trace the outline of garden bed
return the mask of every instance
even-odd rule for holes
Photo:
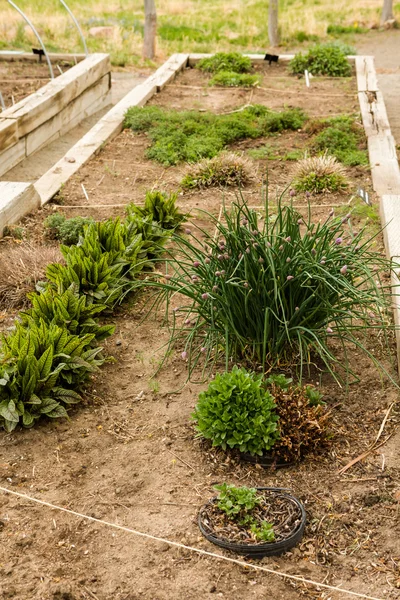
[[[393,435],[400,416],[397,407],[392,408],[379,441],[388,442],[343,473],[337,472],[354,458],[370,448],[397,393],[360,352],[351,352],[351,367],[361,380],[346,392],[327,375],[310,374],[309,381],[320,386],[333,417],[331,444],[296,466],[276,471],[238,462],[237,458],[196,439],[190,417],[202,386],[186,383],[187,368],[179,347],[156,377],[152,377],[163,355],[162,345],[169,338],[161,317],[142,322],[150,300],[147,293],[131,299],[113,318],[118,330],[105,344],[107,353],[117,358],[95,376],[82,404],[70,413],[70,421],[39,422],[34,429],[0,434],[1,457],[0,484],[76,511],[210,551],[214,550],[201,536],[196,523],[197,510],[213,495],[213,484],[228,481],[239,485],[287,487],[306,505],[308,523],[300,546],[281,558],[263,559],[263,565],[372,596],[395,599],[400,585],[398,531],[400,464]],[[5,598],[114,600],[230,597],[265,598],[267,590],[273,598],[342,599],[342,593],[324,591],[299,583],[289,583],[270,575],[200,557],[188,551],[144,540],[4,495],[0,497],[2,548],[0,556],[1,590]],[[166,167],[144,157],[149,143],[147,135],[125,130],[75,175],[62,190],[57,200],[22,222],[26,237],[43,244],[43,221],[57,209],[67,216],[85,215],[100,219],[124,214],[124,206],[131,202],[142,204],[145,191],[154,187],[174,192],[188,168],[184,165]],[[149,104],[178,109],[211,110],[218,113],[236,110],[248,103],[264,104],[276,110],[292,105],[303,108],[312,119],[358,111],[355,80],[313,79],[311,88],[287,74],[286,67],[262,67],[264,90],[209,89],[206,76],[188,69]],[[315,134],[305,128],[236,144],[230,148],[247,155],[253,166],[253,179],[242,193],[250,206],[261,206],[260,186],[268,166],[271,198],[289,184],[294,161],[285,159],[294,148],[304,153]],[[348,166],[349,191],[311,196],[313,219],[324,219],[332,206],[347,206],[359,187],[367,190],[375,207],[369,169]],[[235,199],[235,191],[213,189],[180,193],[178,203],[184,211],[192,211],[192,222],[207,227],[207,218],[195,209],[205,209],[218,217],[223,197],[227,203]],[[379,337],[371,334],[366,345],[394,372],[383,352]],[[0,246],[1,257],[19,242],[7,237]],[[307,212],[305,194],[299,193],[292,199],[301,211]],[[248,151],[267,147],[270,158],[255,158]],[[3,330],[9,327],[15,312],[3,310]],[[365,210],[354,221],[365,223]],[[376,211],[369,223],[376,227]],[[29,570],[23,563],[29,552]],[[394,334],[389,341],[394,354]],[[376,247],[383,248],[380,236]]]
[[[27,96],[38,90],[50,81],[49,69],[46,61],[34,63],[0,60],[0,90],[7,108],[18,102]],[[75,62],[62,60],[53,64],[53,71],[56,78],[75,64]]]

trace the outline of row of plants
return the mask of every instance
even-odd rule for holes
[[[298,53],[289,63],[289,73],[296,75],[303,75],[306,69],[315,76],[348,77],[353,72],[346,55],[355,53],[354,49],[336,42],[322,44],[316,44],[305,53]],[[196,66],[199,70],[212,75],[209,81],[209,86],[240,87],[247,87],[258,86],[261,82],[261,74],[254,74],[254,68],[250,58],[238,52],[220,52],[208,57],[201,59]]]
[[[43,415],[51,418],[66,417],[68,406],[79,402],[81,388],[105,361],[100,342],[113,333],[114,325],[100,323],[99,317],[103,314],[110,316],[115,305],[121,303],[135,286],[135,280],[142,272],[152,268],[154,262],[161,254],[174,229],[179,226],[185,216],[177,210],[175,204],[176,196],[169,197],[159,192],[152,192],[147,194],[144,208],[129,205],[123,222],[118,218],[96,223],[91,220],[67,220],[53,216],[48,222],[48,230],[69,244],[60,247],[65,262],[49,263],[46,272],[46,279],[37,286],[38,290],[30,294],[31,307],[20,313],[11,332],[2,336],[0,351],[0,423],[10,433],[19,423],[29,428]]]

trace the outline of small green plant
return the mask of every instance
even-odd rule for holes
[[[354,118],[350,116],[344,115],[321,122],[322,130],[317,134],[312,143],[312,147],[315,151],[326,152],[337,158],[342,163],[347,166],[368,165],[368,157],[365,150],[360,150],[360,146],[365,143],[365,136],[361,127],[357,126]]]
[[[277,430],[277,423],[278,419],[275,413],[275,405],[273,397],[263,389],[262,378],[235,366],[231,372],[216,375],[215,379],[210,383],[208,389],[200,394],[198,403],[193,414],[196,424],[196,429],[201,436],[212,441],[213,446],[224,448],[237,448],[242,452],[261,455],[272,447],[278,437]]]
[[[222,52],[214,54],[212,57],[202,59],[198,62],[197,67],[200,70],[211,73],[227,72],[236,73],[249,73],[252,69],[252,64],[250,58],[243,55],[237,52],[227,53]]]
[[[294,188],[299,191],[314,193],[333,192],[341,191],[349,187],[344,168],[337,161],[335,157],[325,154],[318,157],[306,157],[298,162],[295,171]]]
[[[13,238],[17,240],[23,240],[25,233],[24,229],[22,227],[10,225],[11,226],[6,226],[3,230],[3,236],[5,237],[9,237]]]
[[[236,87],[254,87],[260,85],[260,76],[246,73],[239,73],[227,71],[219,71],[210,79],[209,84],[211,86]]]
[[[127,211],[128,215],[137,215],[142,218],[149,217],[158,224],[158,226],[166,230],[173,230],[179,227],[183,221],[187,218],[187,215],[179,211],[176,205],[177,197],[176,193],[168,194],[157,190],[146,192],[144,207],[135,206],[133,203],[128,206]]]
[[[46,218],[44,225],[47,230],[47,236],[52,239],[60,240],[61,243],[68,246],[77,244],[81,236],[83,235],[84,227],[89,224],[94,222],[92,218],[83,217],[79,216],[68,219],[63,215],[59,213],[56,213]]]
[[[191,111],[168,111],[155,106],[142,108],[138,107],[133,107],[128,110],[125,117],[125,127],[129,127],[134,131],[142,132],[147,131],[151,144],[146,153],[147,157],[166,165],[174,165],[182,161],[190,163],[197,162],[203,158],[212,158],[229,145],[244,139],[255,139],[272,133],[299,129],[304,123],[306,118],[303,112],[297,109],[288,109],[281,112],[275,112],[262,105],[253,105],[239,112],[223,115],[217,115],[212,113]]]
[[[222,152],[216,157],[209,159],[204,159],[198,163],[189,167],[187,173],[181,182],[182,187],[187,188],[198,188],[220,186],[244,186],[251,180],[251,171],[249,161],[243,157],[232,152]]]
[[[272,523],[258,519],[254,514],[254,510],[262,506],[262,500],[255,488],[249,488],[244,486],[240,487],[224,483],[213,487],[219,492],[216,507],[226,515],[229,520],[238,523],[238,525],[248,527],[256,540],[264,542],[271,542],[275,541],[275,535]]]
[[[330,44],[320,44],[314,46],[308,50],[305,54],[299,53],[290,61],[289,66],[290,71],[294,74],[298,74],[303,75],[306,69],[315,76],[320,75],[335,77],[347,77],[351,75],[351,67],[347,59],[346,55],[341,48],[336,45]]]
[[[91,348],[95,335],[76,336],[69,334],[65,327],[58,327],[54,324],[48,325],[42,321],[39,326],[31,322],[28,328],[17,322],[14,331],[3,337],[0,354],[0,422],[7,431],[13,431],[20,421],[26,428],[31,426],[43,415],[53,418],[67,417],[65,406],[78,403],[81,399],[77,391],[88,378],[105,361],[98,356],[102,348]]]

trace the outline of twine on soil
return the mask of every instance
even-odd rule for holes
[[[139,531],[87,515],[62,507],[53,504],[19,492],[13,491],[0,486],[0,491],[4,492],[47,507],[53,509],[81,518],[117,529],[145,538],[187,550],[201,555],[210,557],[236,564],[243,567],[265,572],[280,577],[284,579],[288,579],[315,586],[318,588],[323,588],[364,599],[369,600],[383,600],[382,598],[378,598],[359,593],[311,580],[298,575],[289,574],[276,570],[246,562],[242,560],[232,558],[198,548],[185,545],[181,543]]]

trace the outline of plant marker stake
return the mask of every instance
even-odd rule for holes
[[[5,110],[6,108],[3,96],[0,90],[0,103],[2,110]]]
[[[31,28],[38,40],[42,48],[47,61],[50,73],[51,79],[54,79],[54,74],[49,56],[47,52],[43,42],[39,34],[33,24],[30,20],[18,6],[11,0],[7,0],[10,5],[14,7],[23,18],[28,24]]]
[[[306,70],[304,71],[305,77],[306,86],[309,88],[310,86],[310,81],[309,74],[308,70]]]
[[[76,27],[81,38],[84,49],[86,56],[86,58],[89,54],[85,39],[83,33],[79,24],[77,20],[71,10],[66,3],[65,0],[60,0],[61,3],[65,8],[71,17]],[[76,61],[76,56],[75,58],[75,63]]]
[[[87,201],[89,201],[89,198],[84,186],[82,182],[81,186],[84,194]]]

